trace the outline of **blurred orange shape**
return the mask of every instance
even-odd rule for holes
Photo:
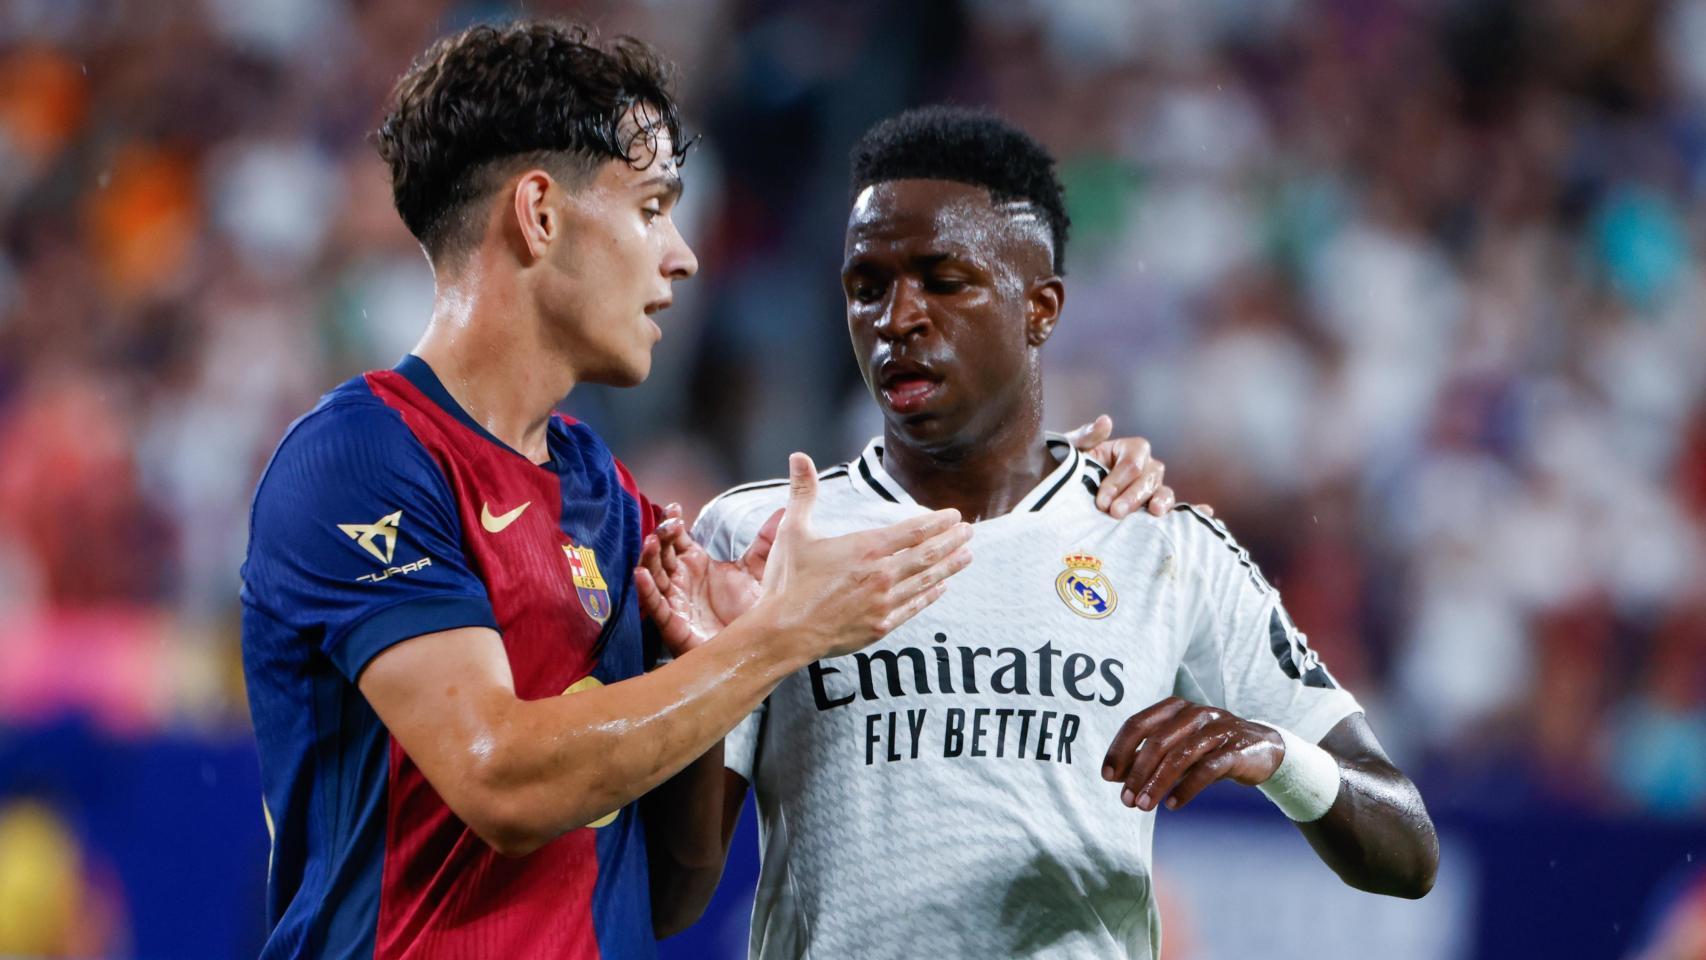
[[[181,152],[136,143],[118,150],[96,189],[88,195],[88,223],[102,268],[120,295],[144,294],[157,290],[182,272],[193,249],[200,216],[195,169]]]
[[[51,50],[26,47],[0,59],[0,125],[27,159],[37,164],[50,160],[71,138],[83,123],[88,103],[88,83],[81,67],[71,59]]]

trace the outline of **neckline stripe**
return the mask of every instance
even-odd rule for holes
[[[1037,512],[1067,483],[1070,478],[1079,472],[1080,465],[1078,453],[1075,448],[1072,452],[1073,462],[1070,469],[1064,470],[1059,480],[1030,508],[1030,512]]]
[[[859,461],[859,470],[862,477],[878,494],[891,503],[899,503],[898,499],[875,479],[865,458],[861,457]]]

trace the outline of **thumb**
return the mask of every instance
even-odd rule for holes
[[[790,454],[790,495],[785,517],[790,528],[802,530],[809,530],[812,509],[818,493],[818,483],[815,465],[810,457],[803,453]]]
[[[1112,432],[1112,420],[1108,415],[1104,414],[1099,416],[1093,421],[1065,434],[1069,442],[1079,451],[1090,451],[1110,437]]]

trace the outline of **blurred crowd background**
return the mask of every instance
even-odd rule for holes
[[[724,0],[514,4],[425,0],[8,0],[0,6],[0,955],[251,956],[259,937],[265,842],[238,657],[237,579],[254,481],[286,425],[335,383],[406,353],[431,309],[431,273],[392,209],[384,171],[368,141],[394,77],[437,35],[482,18],[561,13],[650,40],[678,63],[693,148],[680,218],[703,269],[677,292],[650,382],[635,391],[576,390],[565,408],[597,426],[655,499],[697,506],[731,483],[781,474],[790,449],[843,461],[880,427],[848,352],[838,283],[848,146],[874,120],[936,99],[995,107],[1058,154],[1072,218],[1065,320],[1046,350],[1055,430],[1111,412],[1119,433],[1149,436],[1183,499],[1212,503],[1283,592],[1290,611],[1436,809],[1514,828],[1547,816],[1617,832],[1661,824],[1652,870],[1624,876],[1615,857],[1582,867],[1581,884],[1633,884],[1647,917],[1583,956],[1706,957],[1706,889],[1697,873],[1706,833],[1706,4],[1706,0],[966,0],[958,3]],[[148,919],[208,883],[238,907],[177,941]]]

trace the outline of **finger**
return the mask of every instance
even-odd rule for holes
[[[636,567],[634,574],[638,602],[642,611],[656,626],[662,639],[673,649],[678,649],[688,638],[687,626],[673,611],[648,570],[643,567]]]
[[[1212,506],[1204,504],[1195,504],[1195,509],[1203,515],[1211,518],[1215,516],[1215,512]]]
[[[1142,466],[1127,458],[1111,465],[1107,474],[1100,483],[1096,499],[1098,508],[1107,511],[1119,495],[1140,478]]]
[[[972,524],[958,523],[918,545],[895,554],[888,562],[896,580],[902,582],[937,564],[963,546],[970,542],[973,534]]]
[[[790,454],[789,462],[790,474],[790,494],[786,512],[791,528],[809,532],[812,511],[818,492],[818,483],[815,465],[810,456],[802,452]]]
[[[775,541],[777,531],[785,511],[779,508],[767,520],[748,547],[742,559],[743,564],[755,578],[761,578],[766,563]]]
[[[1150,499],[1160,484],[1160,472],[1145,466],[1132,483],[1120,492],[1110,505],[1108,513],[1117,519],[1122,519],[1140,507]]]
[[[1148,508],[1152,515],[1159,517],[1164,516],[1172,510],[1176,501],[1175,494],[1171,487],[1161,485],[1151,497],[1148,503]]]
[[[939,560],[926,566],[904,579],[892,589],[891,594],[895,599],[908,598],[946,580],[967,567],[971,561],[972,555],[969,545],[959,544]]]
[[[1128,461],[1140,469],[1152,459],[1152,450],[1149,441],[1141,436],[1110,441],[1101,445],[1091,456],[1111,468]]]
[[[1116,734],[1108,749],[1103,766],[1103,779],[1114,781],[1125,779],[1138,747],[1158,725],[1170,719],[1191,704],[1181,698],[1170,697],[1150,705],[1127,719]]]
[[[666,541],[679,539],[688,535],[686,524],[678,515],[674,517],[667,517],[658,524],[655,530],[660,539]]]
[[[645,538],[638,564],[646,570],[660,594],[667,594],[672,585],[672,578],[662,565],[660,541],[655,534]]]
[[[1130,777],[1121,799],[1130,798],[1127,803],[1145,811],[1154,810],[1184,775],[1203,757],[1225,745],[1231,735],[1231,731],[1222,729],[1214,731],[1195,731],[1185,738],[1174,743],[1154,772],[1146,781],[1135,781]]]
[[[1065,436],[1073,447],[1081,451],[1090,451],[1108,439],[1112,432],[1112,419],[1104,413],[1091,422],[1066,433]]]
[[[1182,743],[1187,741],[1210,722],[1211,714],[1201,711],[1176,716],[1156,730],[1137,750],[1125,779],[1128,791],[1135,795],[1143,793],[1142,787],[1150,780],[1169,754]],[[1151,798],[1158,801],[1159,796],[1151,793]]]
[[[679,575],[680,567],[680,556],[684,548],[694,546],[690,538],[686,535],[684,526],[678,519],[669,521],[659,527],[657,536],[660,546],[659,554],[663,570],[672,583]]]
[[[667,616],[667,607],[653,577],[643,565],[635,568],[634,577],[638,602],[643,613],[657,622],[658,618],[655,614],[663,614]]]
[[[1130,509],[1135,509],[1145,504],[1163,485],[1165,465],[1159,458],[1150,458],[1143,468],[1142,486],[1146,488],[1146,493],[1144,497],[1130,504]]]
[[[947,586],[946,582],[941,582],[914,596],[896,608],[878,624],[879,639],[911,619],[924,609],[944,595]]]
[[[1182,808],[1210,784],[1226,778],[1236,764],[1238,757],[1238,748],[1229,742],[1203,756],[1189,770],[1164,801],[1167,808],[1173,811]]]
[[[858,539],[868,555],[889,556],[922,543],[954,527],[960,520],[959,510],[949,508],[921,516],[909,518],[879,529],[846,535]]]

